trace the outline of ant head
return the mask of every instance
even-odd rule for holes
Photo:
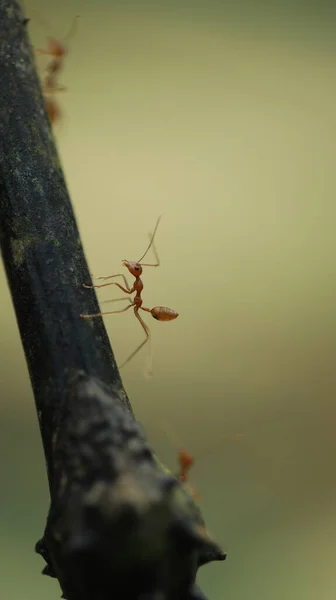
[[[123,260],[122,262],[124,266],[128,269],[132,276],[136,277],[140,277],[142,273],[142,267],[139,263],[135,262],[127,261],[128,260]]]
[[[65,56],[66,54],[66,50],[64,46],[57,40],[53,38],[49,37],[48,42],[49,40],[49,50],[52,55],[56,58],[61,58]]]
[[[182,468],[183,467],[185,469],[190,469],[193,464],[194,461],[192,455],[185,451],[186,450],[181,450],[179,453],[179,462]]]

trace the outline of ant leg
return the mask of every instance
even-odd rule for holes
[[[75,35],[76,31],[77,20],[80,16],[80,14],[76,14],[65,37],[64,37],[62,41],[64,45],[65,42],[67,42]]]
[[[127,301],[133,304],[133,299],[132,299],[128,297],[123,297],[121,298],[111,299],[103,301],[100,301],[100,304],[109,303],[119,301]]]
[[[90,314],[81,314],[80,317],[83,318],[93,318],[100,317],[104,315],[107,315],[120,313],[124,312],[133,306],[133,302],[132,304],[130,304],[123,309],[115,311],[106,312],[102,313]]]
[[[84,286],[82,287],[91,289],[92,288],[100,288],[112,285],[116,285],[118,287],[125,293],[126,293],[130,294],[134,292],[134,289],[127,289],[120,285],[120,284],[113,282],[111,283],[110,283],[94,286],[88,286],[85,284],[82,285]]]
[[[46,95],[50,94],[51,95],[58,92],[64,92],[68,90],[68,86],[58,85],[54,87],[50,86],[48,87],[47,85],[43,90]]]
[[[129,290],[130,288],[126,278],[124,274],[113,274],[115,275],[100,277],[98,277],[95,279],[104,280],[112,278],[119,276],[123,278],[125,285]]]
[[[134,288],[132,289],[127,289],[120,285],[120,284],[113,282],[110,283],[98,285],[89,286],[85,284],[83,284],[83,287],[89,289],[96,288],[100,288],[112,285],[115,285],[125,293],[126,293],[130,294],[134,292]]]
[[[112,278],[119,276],[122,277],[124,282],[127,289],[126,293],[132,293],[133,291],[130,287],[124,274],[116,274],[109,276],[96,278],[98,279],[102,279],[104,280]],[[94,288],[98,288],[114,284],[116,283],[112,282],[111,283],[98,285],[88,286],[90,285],[83,284],[83,287],[90,289]]]
[[[139,263],[143,266],[151,266],[155,267],[160,266],[160,262],[154,241],[152,241],[152,245],[151,245],[156,262],[155,264],[151,264]],[[149,233],[149,238],[152,239],[152,235],[153,234]]]
[[[192,486],[188,483],[184,483],[184,484],[188,490],[190,494],[194,500],[194,501],[198,503],[200,499],[200,495],[199,494],[193,486]]]
[[[49,50],[43,49],[34,49],[35,53],[44,55],[53,56],[54,56],[54,53],[48,49]]]
[[[151,345],[150,343],[150,348],[148,358],[148,364],[146,373],[145,373],[148,378],[150,378],[152,375],[152,358],[153,360]],[[140,309],[151,314],[151,309],[144,307],[141,306]]]
[[[138,312],[138,309],[135,305],[134,312],[134,313],[136,317],[140,323],[145,332],[146,336],[145,340],[136,348],[136,350],[118,367],[121,368],[129,362],[137,353],[147,342],[151,343],[151,336],[150,331],[148,327],[140,316]]]

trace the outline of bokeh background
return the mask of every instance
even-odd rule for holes
[[[76,12],[81,15],[61,81],[69,90],[58,98],[65,115],[55,133],[91,271],[98,276],[119,272],[122,258],[137,259],[146,248],[147,236],[159,215],[163,215],[156,239],[162,267],[144,270],[144,299],[149,308],[160,303],[179,311],[180,317],[169,324],[147,319],[153,334],[154,378],[144,379],[145,350],[123,369],[123,380],[134,408],[160,458],[174,470],[178,447],[186,447],[196,458],[191,482],[199,491],[208,527],[229,554],[228,561],[201,568],[198,581],[211,600],[334,600],[336,592],[335,423],[336,283],[335,221],[336,217],[335,121],[336,79],[335,7],[326,2],[217,2],[213,0],[161,0],[153,3],[106,0],[24,0],[33,45],[43,48],[47,35],[63,38]],[[0,283],[1,379],[0,468],[1,560],[0,597],[4,600],[53,600],[61,596],[56,582],[39,574],[44,562],[32,549],[43,532],[48,506],[47,480],[32,393],[5,276],[1,266]],[[117,361],[121,363],[143,338],[140,328],[131,312],[105,318]],[[120,296],[112,287],[99,292],[100,300]],[[46,63],[41,57],[36,61],[41,74]],[[245,436],[239,442],[232,439],[238,432]]]

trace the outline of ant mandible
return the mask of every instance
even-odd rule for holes
[[[144,266],[151,266],[155,267],[160,266],[159,258],[154,243],[155,236],[161,217],[159,217],[156,223],[153,234],[149,234],[150,242],[146,250],[140,259],[136,262],[123,259],[122,264],[127,268],[129,272],[135,279],[132,287],[130,287],[124,274],[115,274],[110,276],[97,278],[104,280],[117,277],[121,277],[124,281],[125,287],[116,282],[112,282],[99,285],[89,285],[83,284],[83,287],[88,289],[99,288],[111,285],[115,285],[121,289],[124,293],[131,294],[135,293],[134,298],[119,298],[106,301],[111,302],[122,300],[130,302],[129,306],[120,310],[94,314],[81,314],[80,318],[94,318],[106,315],[121,313],[126,311],[134,306],[134,314],[145,332],[146,336],[144,340],[124,362],[119,368],[127,364],[147,342],[151,345],[151,337],[150,330],[141,317],[139,313],[140,309],[151,314],[153,318],[159,321],[170,321],[175,319],[179,316],[177,312],[167,307],[160,306],[156,306],[151,309],[143,306],[143,301],[141,296],[144,286],[140,276]],[[151,247],[157,262],[154,264],[141,263]]]

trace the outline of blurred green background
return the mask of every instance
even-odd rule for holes
[[[142,376],[147,351],[143,351],[123,369],[123,380],[135,410],[160,458],[174,470],[179,443],[195,455],[192,483],[198,489],[209,530],[229,553],[227,562],[201,568],[198,581],[211,600],[334,600],[336,591],[335,556],[336,513],[334,454],[336,320],[335,316],[336,274],[335,221],[336,217],[335,122],[336,78],[335,5],[318,2],[228,3],[211,0],[139,2],[25,0],[31,40],[36,47],[44,47],[47,34],[63,38],[76,12],[81,15],[61,81],[70,91],[58,96],[65,117],[55,132],[91,271],[98,276],[120,272],[122,259],[137,259],[146,247],[148,234],[160,214],[164,215],[156,239],[162,267],[144,271],[144,305],[166,305],[180,312],[178,320],[166,324],[147,319],[153,334],[154,378],[148,381]],[[32,548],[43,532],[48,506],[48,491],[43,456],[30,384],[3,269],[0,280],[2,303],[0,330],[2,342],[1,379],[1,557],[0,598],[4,600],[53,600],[61,596],[57,582],[39,575],[44,563]],[[121,363],[143,338],[140,328],[131,312],[105,318],[117,361]],[[99,299],[121,296],[111,287],[100,292]],[[46,62],[41,56],[36,60],[41,73]],[[236,432],[244,434],[242,441],[231,441]],[[49,21],[51,30],[43,26],[38,16]]]

